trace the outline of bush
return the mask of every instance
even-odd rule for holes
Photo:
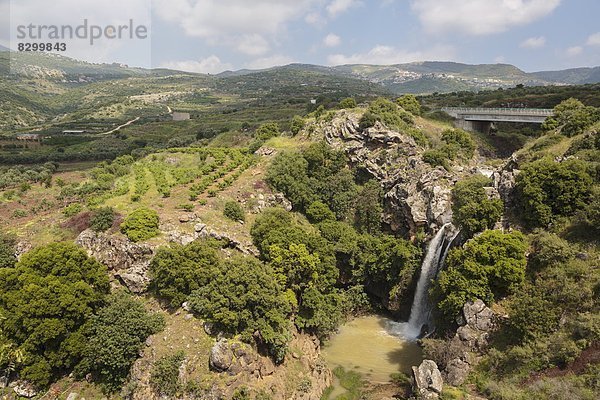
[[[223,214],[226,217],[234,221],[245,221],[245,213],[242,207],[238,202],[234,201],[227,201],[225,204]]]
[[[150,384],[155,392],[162,396],[175,399],[181,390],[181,384],[179,381],[179,369],[185,359],[185,355],[183,351],[180,351],[174,354],[164,356],[157,360],[153,366],[150,378]]]
[[[104,232],[111,228],[114,222],[115,218],[115,214],[114,210],[110,207],[104,207],[94,211],[90,221],[90,225],[91,229],[97,232]]]
[[[318,223],[329,220],[335,220],[335,214],[331,211],[327,205],[320,201],[315,201],[310,205],[306,211],[306,214],[309,220],[314,223]]]
[[[255,138],[263,142],[271,138],[276,137],[281,135],[280,129],[278,123],[267,123],[262,125],[256,130],[255,134]]]
[[[423,161],[428,164],[434,167],[440,166],[449,171],[450,167],[448,160],[448,155],[444,152],[440,150],[428,150],[423,153]]]
[[[17,241],[15,236],[1,232],[0,233],[0,268],[12,268],[16,262],[15,252],[15,248]]]
[[[458,182],[452,190],[452,207],[454,219],[456,223],[463,231],[467,237],[471,237],[476,233],[488,229],[492,229],[496,222],[500,221],[503,211],[503,202],[499,199],[489,199],[484,187],[492,185],[490,180],[481,175],[476,175],[465,180]]]
[[[29,380],[42,387],[47,385],[55,378],[74,367],[81,360],[86,343],[86,322],[104,303],[109,290],[109,282],[106,268],[95,260],[88,257],[84,250],[71,243],[55,243],[37,248],[25,254],[14,267],[0,269],[0,308],[3,312],[5,319],[0,322],[0,329],[22,349],[24,361],[18,372],[21,378]]]
[[[208,283],[220,263],[220,259],[218,253],[219,243],[212,240],[196,241],[184,246],[163,247],[159,249],[150,264],[149,270],[151,279],[150,290],[154,291],[157,295],[169,302],[170,306],[174,308],[180,307],[190,293]]]
[[[83,211],[83,207],[81,204],[77,203],[73,203],[66,206],[63,210],[63,215],[68,218],[72,217],[78,214]]]
[[[131,241],[136,242],[147,240],[158,235],[159,233],[159,217],[156,211],[146,208],[140,208],[131,213],[124,221],[121,225],[121,232],[125,234]]]
[[[108,296],[106,306],[99,310],[98,314],[90,320],[90,334],[86,345],[85,356],[78,369],[83,373],[92,372],[106,391],[111,392],[119,390],[125,381],[134,362],[137,359],[147,337],[162,330],[164,326],[164,320],[160,314],[149,314],[145,309],[143,304],[122,292]]]
[[[260,339],[268,348],[270,353],[278,363],[284,360],[289,338],[288,316],[291,311],[291,306],[283,294],[283,290],[275,278],[272,269],[251,257],[244,258],[236,257],[223,262],[207,284],[201,286],[189,296],[189,305],[192,310],[205,320],[216,324],[218,328],[230,333],[239,334],[247,341],[251,340],[255,332],[260,332]]]
[[[405,110],[416,116],[420,116],[422,111],[421,109],[421,105],[416,97],[416,96],[410,94],[406,94],[397,99],[397,104]]]
[[[465,303],[479,298],[489,305],[496,300],[514,292],[525,279],[526,258],[525,253],[527,246],[525,238],[520,232],[504,233],[497,231],[485,231],[480,235],[466,243],[464,248],[451,250],[447,260],[447,268],[440,273],[433,289],[433,293],[437,299],[437,307],[442,313],[447,322],[452,322],[460,313]]]
[[[352,109],[357,107],[357,104],[355,99],[353,98],[346,98],[342,100],[341,100],[339,104],[339,108],[342,109]]]
[[[442,141],[446,142],[445,151],[453,160],[459,155],[468,160],[473,157],[476,146],[474,141],[468,132],[458,129],[447,129],[442,134]]]
[[[294,116],[291,122],[290,130],[293,136],[296,136],[305,127],[305,122],[303,118],[299,116],[295,115],[297,116]]]
[[[579,210],[584,209],[591,195],[592,180],[586,169],[585,164],[578,160],[570,160],[558,163],[548,159],[543,159],[526,166],[516,180],[516,196],[522,219],[531,227],[540,227],[547,226],[555,220],[556,216],[570,216]]]
[[[559,129],[562,134],[570,137],[584,133],[586,129],[600,119],[600,114],[596,108],[592,107],[587,107],[577,99],[571,98],[563,101],[554,108],[554,116],[548,118],[541,127],[547,131]]]
[[[359,189],[355,204],[355,209],[354,222],[357,229],[360,233],[377,234],[381,232],[381,224],[383,209],[383,199],[384,195],[381,186],[377,180],[369,180]]]

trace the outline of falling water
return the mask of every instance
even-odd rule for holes
[[[428,323],[430,314],[430,305],[428,299],[428,291],[431,280],[435,278],[439,267],[447,253],[449,245],[444,246],[446,231],[452,224],[445,224],[438,232],[428,245],[427,253],[421,268],[421,272],[412,304],[410,317],[408,322],[397,324],[394,331],[408,339],[413,340],[419,337],[423,326]]]

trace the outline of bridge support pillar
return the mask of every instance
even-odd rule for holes
[[[457,119],[455,123],[455,127],[471,132],[477,132],[487,134],[491,133],[492,122],[488,121],[474,121],[462,119]]]

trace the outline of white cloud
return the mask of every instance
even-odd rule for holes
[[[219,57],[213,55],[198,61],[191,60],[185,61],[174,61],[163,63],[161,67],[175,70],[199,73],[213,74],[222,72],[226,70],[232,70],[233,68],[232,64],[222,62]]]
[[[283,55],[272,55],[272,56],[256,59],[246,64],[246,68],[253,69],[263,69],[290,64],[294,62],[293,58]]]
[[[532,37],[527,39],[523,41],[520,45],[521,48],[525,48],[534,49],[543,47],[546,43],[546,41],[545,37],[541,36],[539,37]]]
[[[323,43],[326,47],[336,47],[340,45],[342,41],[340,37],[339,36],[332,33],[330,33],[324,38]]]
[[[442,1],[436,0],[412,0],[412,8],[417,14],[422,24],[427,32],[437,34],[451,32],[457,32],[475,35],[484,35],[503,32],[514,26],[526,25],[549,14],[559,6],[561,0],[446,0]]]
[[[359,64],[370,64],[383,65],[398,64],[418,61],[449,60],[454,58],[455,52],[451,46],[437,46],[431,49],[423,51],[408,51],[384,45],[378,45],[366,53],[358,53],[350,55],[335,54],[328,56],[328,65]]]
[[[589,36],[587,40],[586,44],[590,46],[595,46],[600,45],[600,31]]]
[[[242,53],[253,56],[256,56],[264,54],[270,50],[270,46],[268,41],[262,36],[258,34],[249,34],[247,35],[243,35],[237,44],[236,49]]]
[[[289,22],[304,17],[319,0],[194,0],[154,0],[154,13],[169,22],[179,25],[184,31],[187,36],[202,38],[214,45],[225,45],[230,46],[243,53],[253,55],[260,55],[268,51],[270,47],[267,38],[274,38],[284,30]]]
[[[351,8],[356,7],[362,4],[362,2],[357,0],[333,0],[326,8],[328,14],[332,17],[334,17],[344,12],[345,12]]]
[[[506,62],[506,58],[503,56],[497,56],[494,60],[495,64],[496,63],[502,64]]]
[[[323,17],[320,13],[316,12],[313,12],[306,15],[304,21],[308,24],[316,26],[324,26],[327,22],[326,18]]]
[[[575,46],[568,48],[566,51],[566,55],[570,57],[574,57],[580,55],[583,51],[583,47],[579,46]]]

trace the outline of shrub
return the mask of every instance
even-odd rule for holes
[[[440,273],[433,290],[438,301],[437,306],[445,318],[447,322],[453,321],[459,314],[464,304],[468,301],[479,298],[489,305],[496,300],[514,292],[525,279],[526,258],[525,253],[527,246],[525,238],[520,232],[504,233],[497,231],[486,231],[465,244],[464,248],[451,250],[447,260],[447,268]]]
[[[140,208],[131,213],[124,221],[121,225],[121,232],[125,234],[131,241],[136,242],[147,240],[158,235],[159,233],[159,217],[156,211],[146,208]]]
[[[12,268],[16,262],[15,252],[15,248],[17,241],[15,236],[1,232],[0,233],[0,268]]]
[[[209,282],[195,290],[189,297],[189,305],[192,310],[205,320],[216,324],[218,328],[230,333],[239,334],[247,341],[251,340],[255,332],[260,332],[260,339],[268,348],[270,353],[278,363],[283,361],[289,338],[288,323],[288,315],[291,311],[291,307],[283,294],[282,288],[275,278],[272,269],[251,257],[244,258],[236,257],[223,262]]]
[[[191,292],[207,284],[220,262],[218,254],[219,243],[211,240],[205,241],[196,241],[184,246],[163,247],[159,249],[150,264],[149,270],[151,280],[150,289],[162,298],[168,301],[171,307],[176,308],[181,306]]]
[[[149,314],[145,309],[143,304],[123,292],[119,292],[108,297],[106,306],[99,310],[97,315],[91,318],[89,338],[86,345],[85,356],[78,369],[82,372],[89,372],[93,373],[106,391],[111,392],[117,391],[122,386],[128,375],[133,362],[137,359],[147,337],[161,330],[164,326],[164,320],[160,314]]]
[[[378,120],[377,116],[376,115],[372,113],[367,111],[368,112],[364,113],[359,122],[359,127],[362,131],[366,129],[374,126]]]
[[[435,150],[431,149],[433,150],[428,150],[423,153],[423,161],[428,164],[434,167],[440,166],[449,171],[450,167],[448,160],[448,155],[444,152],[440,150]]]
[[[291,122],[290,130],[293,136],[296,136],[305,127],[305,122],[303,118],[299,116],[295,115],[297,116],[294,116]]]
[[[328,220],[335,220],[335,214],[331,211],[327,205],[320,201],[315,201],[310,205],[306,211],[306,214],[309,220],[314,223],[319,223]]]
[[[360,233],[377,234],[381,232],[381,222],[383,210],[383,191],[380,184],[375,180],[370,180],[363,185],[358,192],[358,193],[355,203],[355,212],[354,219],[355,225]]]
[[[344,98],[346,99],[342,99],[339,104],[339,108],[344,109],[349,109],[356,108],[357,106],[356,100],[353,98]]]
[[[155,392],[162,396],[170,398],[175,398],[181,390],[181,384],[179,381],[179,369],[185,358],[185,354],[182,350],[174,354],[163,356],[155,362],[151,372],[150,383]]]
[[[115,220],[115,214],[114,210],[110,207],[104,207],[94,211],[91,217],[90,224],[91,229],[97,232],[104,232],[111,228]]]
[[[406,94],[397,99],[397,104],[405,110],[416,116],[421,115],[421,105],[416,97],[416,96],[410,94]]]
[[[467,237],[472,237],[475,233],[480,232],[486,229],[492,229],[496,223],[500,220],[503,210],[503,202],[499,199],[489,199],[484,187],[491,185],[490,180],[481,175],[476,175],[465,180],[458,182],[452,190],[452,207],[454,220],[463,231]]]
[[[278,124],[272,122],[261,125],[256,131],[255,134],[255,138],[261,141],[265,141],[271,138],[275,137],[280,136],[281,132]]]
[[[468,132],[458,129],[447,129],[442,134],[442,140],[446,143],[445,152],[453,159],[460,155],[468,160],[473,157],[476,146],[474,141]]]
[[[78,214],[83,210],[83,206],[81,204],[77,203],[73,203],[66,206],[63,210],[63,215],[68,218],[72,217]]]
[[[579,210],[584,209],[591,194],[592,180],[586,169],[585,164],[578,160],[570,160],[558,163],[548,159],[543,159],[526,166],[516,179],[516,196],[522,219],[531,227],[541,227],[546,226],[553,222],[556,216],[570,216]]]
[[[84,250],[71,243],[55,243],[37,248],[25,254],[14,267],[0,269],[0,307],[4,312],[5,319],[0,322],[1,330],[23,350],[24,361],[18,372],[21,378],[29,380],[40,386],[46,386],[60,374],[70,370],[81,360],[86,343],[86,321],[102,306],[109,291],[109,282],[106,268],[95,260],[88,257]]]
[[[245,213],[243,208],[238,202],[234,201],[227,201],[225,204],[223,214],[226,217],[234,221],[245,221]]]
[[[547,131],[558,128],[562,134],[569,137],[584,133],[585,130],[600,119],[600,113],[593,107],[587,107],[577,99],[571,98],[563,101],[554,108],[554,116],[548,118],[541,127]]]

